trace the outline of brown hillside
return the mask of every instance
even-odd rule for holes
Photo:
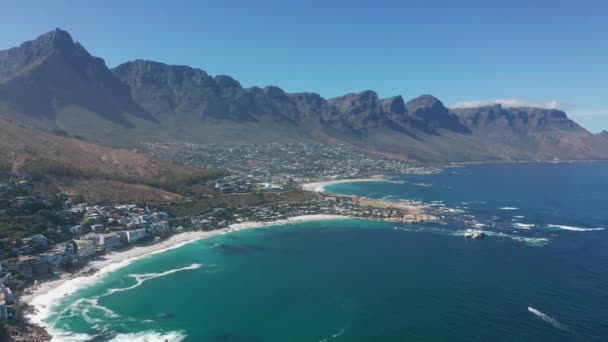
[[[109,148],[73,138],[40,132],[9,121],[0,120],[0,164],[17,174],[26,174],[43,181],[53,183],[69,192],[81,193],[83,181],[87,181],[91,184],[105,184],[103,191],[96,190],[95,186],[87,187],[84,193],[97,200],[109,199],[116,200],[165,200],[179,197],[175,193],[185,186],[195,183],[203,182],[218,174],[214,171],[195,169],[175,164],[143,154],[125,150]],[[112,198],[113,192],[120,198]],[[117,191],[111,190],[115,187]]]

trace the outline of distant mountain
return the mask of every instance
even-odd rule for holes
[[[597,134],[597,136],[603,138],[608,139],[608,131],[604,130],[603,131]]]
[[[369,150],[436,162],[455,161],[585,159],[608,159],[608,139],[590,133],[569,119],[564,112],[534,108],[507,108],[496,106],[461,109],[447,109],[437,97],[423,95],[406,102],[401,96],[381,99],[371,90],[326,99],[315,93],[286,93],[276,86],[243,88],[239,82],[228,76],[220,75],[212,77],[200,69],[142,60],[128,62],[109,70],[101,59],[92,56],[66,32],[57,29],[19,47],[0,52],[0,115],[43,129],[59,129],[82,136],[91,141],[113,146],[137,146],[142,142],[163,142],[186,141],[203,143],[348,142]]]

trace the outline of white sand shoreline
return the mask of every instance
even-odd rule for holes
[[[126,266],[139,259],[179,247],[200,240],[245,229],[298,223],[302,222],[343,219],[347,219],[351,217],[339,215],[305,215],[269,222],[247,222],[232,224],[227,228],[210,231],[194,231],[177,234],[162,242],[155,244],[143,246],[135,246],[127,250],[108,253],[98,260],[94,260],[88,263],[87,268],[93,267],[99,270],[92,275],[75,275],[63,274],[60,279],[44,282],[31,288],[31,294],[22,296],[21,300],[33,306],[36,312],[29,316],[32,322],[46,327],[43,321],[51,312],[54,304],[63,297],[74,293],[82,288],[93,284],[108,274]]]
[[[325,187],[330,185],[346,183],[361,182],[382,182],[387,180],[382,176],[372,176],[374,177],[366,178],[346,179],[334,180],[322,181],[318,182],[306,183],[301,185],[302,189],[305,190],[317,192],[325,192]]]

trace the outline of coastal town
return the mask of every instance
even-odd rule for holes
[[[373,175],[410,174],[425,174],[438,172],[437,168],[425,166],[386,155],[374,154],[351,145],[343,144],[254,144],[235,145],[178,143],[164,144],[156,143],[146,145],[148,152],[162,158],[172,160],[178,163],[201,168],[218,168],[226,171],[226,175],[215,184],[216,189],[225,193],[257,191],[280,191],[292,188],[299,188],[300,184],[308,183],[320,180],[330,180],[364,178]]]
[[[13,322],[11,333],[13,339],[18,340],[23,331],[17,328],[23,325],[28,306],[20,300],[20,296],[28,293],[31,286],[35,286],[40,282],[55,279],[61,274],[67,274],[77,272],[90,261],[112,251],[125,249],[136,244],[155,243],[173,234],[181,232],[182,227],[169,227],[170,216],[166,212],[140,207],[136,204],[116,205],[89,205],[85,203],[75,203],[76,198],[66,198],[51,204],[48,198],[32,193],[30,182],[26,180],[17,180],[0,184],[0,194],[3,218],[7,218],[13,223],[18,223],[19,219],[36,217],[37,213],[44,210],[47,219],[45,223],[56,222],[58,217],[62,218],[59,225],[36,228],[39,232],[32,235],[7,237],[0,239],[0,321]],[[29,341],[32,336],[26,332],[23,341]]]
[[[290,222],[294,219],[351,218],[407,223],[422,223],[440,220],[450,214],[445,208],[412,201],[393,201],[323,193],[319,181],[337,182],[350,179],[377,180],[390,180],[372,175],[407,173],[435,173],[437,168],[417,166],[411,162],[369,154],[347,145],[241,145],[235,146],[180,144],[147,146],[159,157],[200,168],[222,168],[225,174],[206,185],[208,192],[180,201],[149,203],[104,203],[88,204],[82,197],[63,194],[43,195],[36,190],[35,181],[25,175],[5,175],[0,181],[0,232],[4,235],[0,242],[0,320],[12,339],[25,341],[46,340],[45,332],[28,323],[27,317],[32,309],[22,297],[30,296],[40,285],[66,278],[91,274],[98,270],[90,262],[102,260],[108,256],[144,246],[160,246],[169,239],[187,232],[220,232],[277,222]],[[243,196],[262,197],[269,195],[273,198],[251,203],[242,200]]]

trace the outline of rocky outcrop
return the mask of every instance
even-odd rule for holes
[[[468,229],[464,231],[463,236],[463,237],[473,239],[480,239],[486,237],[487,235],[484,231],[480,230]]]

